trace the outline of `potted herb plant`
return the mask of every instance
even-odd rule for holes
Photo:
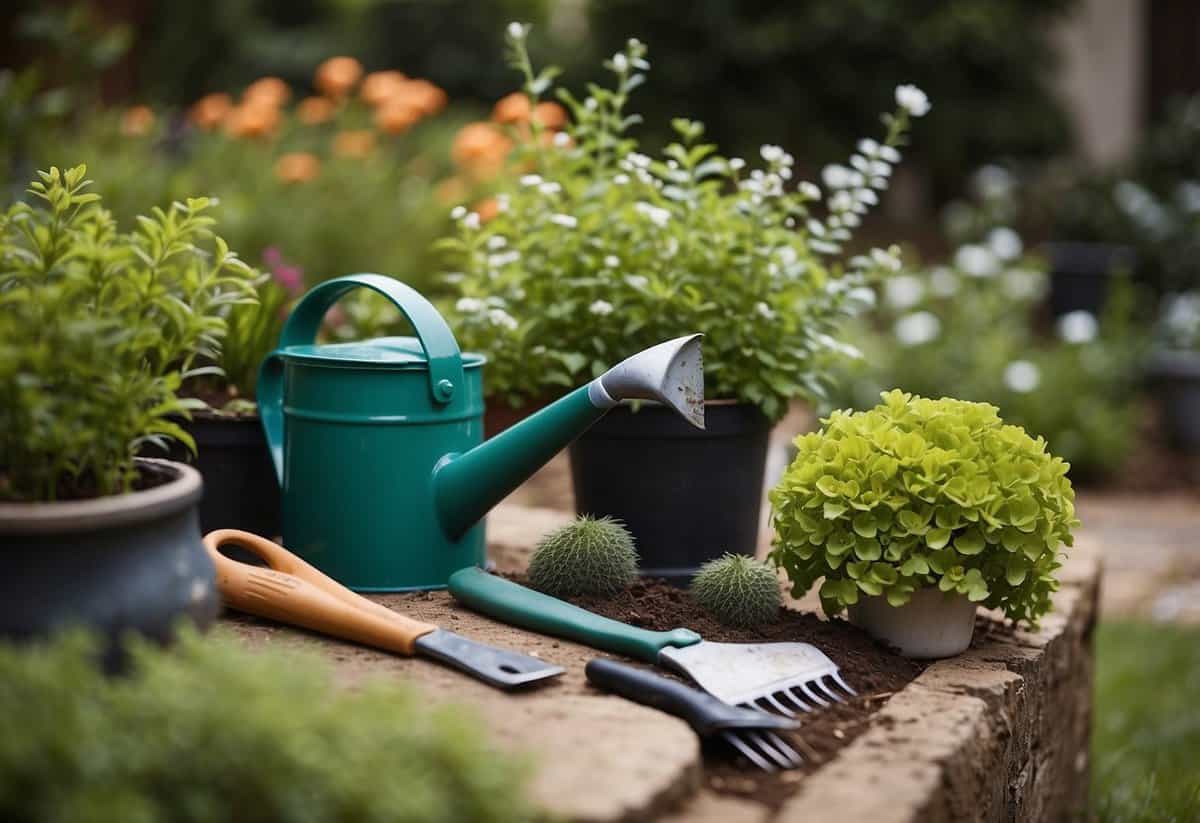
[[[1149,373],[1157,394],[1163,426],[1172,443],[1184,452],[1200,453],[1200,290],[1167,296],[1158,328],[1159,343],[1150,358]]]
[[[1021,428],[1003,424],[994,406],[951,399],[929,400],[895,390],[882,394],[883,403],[866,412],[833,412],[821,431],[797,437],[798,455],[770,496],[776,537],[772,558],[790,577],[794,594],[801,595],[823,578],[819,593],[825,612],[832,616],[849,607],[851,621],[910,657],[935,658],[958,654],[971,644],[976,603],[1001,610],[1012,620],[1034,623],[1051,608],[1061,545],[1072,545],[1071,529],[1077,525],[1067,463],[1049,454],[1044,440],[1030,438]]]
[[[626,107],[649,67],[646,46],[634,39],[604,64],[615,80],[611,89],[592,85],[583,99],[559,90],[572,120],[552,133],[535,116],[518,125],[532,138],[514,142],[512,179],[496,195],[491,215],[457,209],[458,235],[441,242],[453,269],[447,279],[457,291],[456,330],[464,345],[489,357],[485,388],[492,404],[523,405],[590,380],[609,364],[661,339],[696,331],[705,332],[706,431],[680,425],[660,407],[616,408],[569,448],[578,512],[621,519],[639,542],[643,574],[686,582],[703,562],[730,550],[751,552],[756,545],[768,432],[795,396],[819,396],[828,361],[850,350],[834,337],[840,321],[872,297],[868,284],[900,265],[896,247],[841,259],[852,231],[885,187],[912,119],[928,111],[928,100],[914,87],[897,88],[898,110],[886,116],[884,141],[864,140],[848,164],[824,169],[825,193],[812,182],[794,182],[794,158],[778,146],[763,146],[757,169],[740,158],[725,158],[703,140],[703,125],[683,118],[672,122],[679,139],[654,158],[641,153],[629,130],[640,119]],[[538,112],[557,70],[534,71],[526,46],[528,27],[513,23],[506,34],[512,64],[523,73],[527,111]]]
[[[83,165],[66,171],[52,168],[29,188],[35,204],[17,203],[0,215],[0,542],[10,562],[0,581],[0,634],[18,638],[37,636],[71,623],[91,623],[114,640],[126,629],[165,639],[173,622],[184,614],[203,624],[214,618],[218,605],[213,567],[200,542],[195,508],[202,492],[200,475],[185,464],[137,457],[143,446],[177,439],[193,445],[175,419],[198,404],[181,398],[178,390],[201,358],[215,356],[227,324],[221,315],[230,306],[253,299],[252,272],[213,232],[208,200],[194,198],[141,218],[133,232],[122,233],[88,188]]]

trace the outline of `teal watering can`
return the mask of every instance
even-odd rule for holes
[[[448,325],[429,301],[396,279],[376,274],[356,274],[321,283],[299,301],[282,329],[279,347],[263,361],[258,386],[259,412],[282,491],[283,544],[343,585],[359,591],[398,591],[444,588],[454,570],[486,563],[483,518],[487,511],[622,399],[644,399],[665,403],[698,428],[703,428],[703,377],[699,333],[669,341],[641,352],[497,436],[483,442],[482,355],[461,352]],[[358,288],[368,288],[387,298],[410,321],[417,337],[389,337],[360,342],[316,345],[315,339],[325,314],[341,297]]]

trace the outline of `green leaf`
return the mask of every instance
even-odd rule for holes
[[[977,555],[982,552],[984,548],[987,544],[981,532],[975,528],[971,528],[956,537],[954,541],[954,547],[961,554],[969,556]]]
[[[926,545],[935,550],[945,547],[950,541],[951,534],[949,529],[941,528],[932,529],[926,534],[925,538]]]
[[[868,512],[862,512],[854,517],[852,521],[853,531],[862,538],[874,538],[877,533],[877,528],[874,516]]]

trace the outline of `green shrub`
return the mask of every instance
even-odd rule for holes
[[[62,638],[51,645],[20,649],[0,645],[0,815],[5,821],[107,823],[146,821],[271,823],[334,821],[517,821],[533,817],[523,795],[525,765],[491,749],[481,736],[479,720],[459,707],[436,707],[412,689],[376,682],[353,692],[336,686],[325,667],[304,654],[240,650],[228,643],[185,633],[172,651],[135,644],[131,674],[109,678],[94,668],[92,646],[82,635]]]
[[[747,556],[726,553],[723,557],[709,561],[702,566],[691,583],[691,594],[700,605],[722,623],[737,627],[754,627],[776,620],[782,601],[778,579],[774,569]]]
[[[821,431],[797,437],[798,455],[770,496],[777,541],[771,557],[786,571],[798,596],[825,577],[819,593],[827,614],[834,614],[864,595],[884,595],[893,606],[904,605],[915,591],[928,585],[960,593],[991,608],[1001,609],[1014,621],[1034,622],[1050,609],[1050,594],[1057,589],[1058,547],[1073,544],[1074,492],[1066,475],[1069,465],[1047,453],[1045,440],[1031,438],[1019,427],[1003,424],[994,406],[951,399],[929,400],[895,390],[882,395],[884,402],[868,412],[833,412]]]
[[[196,404],[178,398],[181,382],[218,357],[229,310],[239,303],[254,301],[254,272],[213,233],[209,199],[189,199],[140,217],[133,232],[122,234],[95,194],[87,192],[84,165],[63,172],[53,167],[29,188],[36,204],[16,203],[0,216],[0,498],[39,500],[129,492],[138,477],[134,457],[144,445],[175,438],[194,446],[174,420]]]
[[[633,538],[621,522],[609,517],[594,518],[584,515],[569,524],[553,531],[542,538],[531,557],[528,574],[534,588],[555,596],[598,595],[613,595],[627,588],[637,577],[637,555]]]
[[[756,404],[770,417],[779,417],[796,394],[821,395],[829,360],[845,352],[836,335],[842,320],[872,296],[865,285],[899,265],[896,247],[842,259],[853,230],[886,187],[912,118],[927,113],[929,102],[918,89],[897,88],[897,110],[886,116],[882,143],[865,139],[846,165],[824,169],[825,195],[814,183],[793,181],[795,159],[778,146],[762,146],[761,162],[722,157],[705,140],[702,124],[681,118],[672,121],[677,140],[655,158],[640,153],[629,129],[641,119],[628,110],[630,95],[646,80],[647,47],[632,40],[604,64],[615,80],[611,89],[591,85],[583,100],[560,90],[573,121],[557,135],[537,131],[497,196],[498,212],[488,221],[462,207],[455,212],[459,233],[443,242],[451,270],[446,279],[458,290],[454,326],[463,346],[489,356],[487,392],[514,405],[558,393],[601,374],[609,365],[660,341],[703,330],[707,396]],[[525,92],[534,105],[549,90],[555,69],[534,73],[526,47],[527,28],[513,23],[508,36],[513,62],[525,75]]]

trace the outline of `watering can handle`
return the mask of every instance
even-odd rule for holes
[[[295,306],[285,323],[280,336],[279,348],[314,343],[326,312],[346,294],[358,288],[368,288],[387,298],[411,323],[427,357],[431,395],[437,404],[447,404],[465,387],[460,349],[451,330],[435,307],[417,291],[392,277],[370,273],[358,273],[326,281],[313,288]],[[283,457],[283,365],[278,350],[268,356],[261,365],[257,393],[259,411],[277,475],[282,479]]]

